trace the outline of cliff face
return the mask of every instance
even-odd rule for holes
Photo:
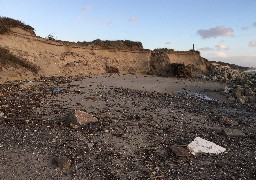
[[[207,71],[208,64],[206,60],[200,56],[200,52],[191,50],[189,51],[177,51],[165,49],[157,49],[153,51],[152,50],[150,61],[150,70],[152,74],[155,74],[163,76],[194,76],[192,75],[204,73]]]
[[[156,50],[152,51],[143,49],[142,44],[138,42],[124,41],[102,41],[98,40],[88,43],[73,43],[51,40],[35,36],[34,33],[23,28],[17,27],[12,27],[9,31],[2,34],[0,34],[0,48],[6,49],[11,54],[22,59],[31,65],[38,68],[38,72],[34,72],[29,69],[19,65],[15,66],[12,64],[4,64],[0,69],[0,81],[2,82],[10,80],[29,79],[41,76],[56,76],[90,74],[96,74],[110,72],[114,69],[120,73],[145,74],[166,75],[161,72],[168,67],[168,65],[173,63],[182,64],[187,67],[191,65],[195,69],[203,72],[206,68],[205,61],[200,56],[199,52],[193,51],[182,52],[170,51],[163,52]],[[169,71],[167,75],[173,75]]]

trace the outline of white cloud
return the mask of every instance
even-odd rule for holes
[[[165,45],[170,45],[172,43],[170,42],[165,42]]]
[[[134,16],[130,18],[129,21],[133,23],[137,22],[138,20],[138,18]]]
[[[92,9],[92,6],[91,5],[87,5],[89,6],[85,6],[83,9],[82,8],[80,12],[83,13],[84,13]]]
[[[251,41],[249,42],[249,46],[254,47],[256,47],[256,40]]]
[[[217,50],[228,50],[228,47],[222,42],[221,42],[215,46]]]
[[[252,24],[254,25],[252,26],[256,27],[256,22]]]
[[[219,36],[221,36],[232,37],[233,35],[233,29],[231,28],[226,28],[223,26],[219,26],[212,28],[208,29],[204,30],[206,29],[201,29],[197,31],[197,34],[201,36],[203,39],[210,38],[214,37],[215,38]]]

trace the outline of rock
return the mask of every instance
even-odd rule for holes
[[[244,87],[244,92],[245,96],[253,96],[255,94],[251,88],[247,85],[247,86]]]
[[[232,97],[227,98],[231,101],[235,101],[235,98],[231,96]]]
[[[181,157],[190,157],[191,155],[188,149],[178,145],[173,145],[169,148],[171,148],[171,150],[176,156]]]
[[[230,126],[237,126],[238,124],[238,122],[229,118],[225,116],[221,116],[219,120],[222,124]]]
[[[244,91],[242,87],[238,85],[235,89],[235,93],[234,91],[236,98],[241,98],[243,95],[243,91]]]
[[[5,116],[4,115],[4,114],[1,110],[0,112],[0,118]]]
[[[231,89],[227,86],[225,86],[224,91],[224,93],[228,94],[229,92],[230,94]]]
[[[224,133],[228,136],[235,137],[245,137],[245,135],[241,130],[237,129],[224,129]]]
[[[239,85],[235,88],[234,96],[235,94],[235,98],[241,103],[243,104],[247,101],[245,101],[245,96],[243,96],[244,91],[242,87]]]
[[[53,159],[53,164],[55,165],[63,171],[66,172],[70,169],[72,162],[70,159],[65,156],[61,157],[57,157]]]
[[[79,128],[79,127],[89,123],[96,122],[98,121],[97,118],[91,115],[86,112],[78,110],[73,110],[68,114],[67,121],[68,125],[69,125],[74,128]]]
[[[199,137],[196,137],[188,146],[189,149],[193,155],[196,155],[201,153],[205,153],[218,154],[222,153],[226,151],[226,149],[220,146],[215,144],[215,143],[208,141]]]

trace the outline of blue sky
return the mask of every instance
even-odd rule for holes
[[[96,39],[109,40],[125,39],[142,42],[145,48],[149,49],[162,48],[164,47],[177,50],[188,50],[192,48],[192,44],[195,44],[195,49],[200,51],[202,56],[210,60],[219,60],[246,66],[252,66],[256,67],[256,0],[71,0],[0,0],[0,16],[6,16],[20,20],[34,27],[38,36],[45,37],[50,34],[54,35],[58,39],[72,41],[91,41]]]

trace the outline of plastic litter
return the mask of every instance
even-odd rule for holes
[[[222,153],[226,151],[226,149],[212,142],[206,140],[199,137],[197,137],[188,145],[189,151],[190,149],[191,154],[196,155],[200,153],[205,153],[218,154]]]
[[[58,89],[55,89],[51,91],[54,93],[60,93],[62,91]]]

